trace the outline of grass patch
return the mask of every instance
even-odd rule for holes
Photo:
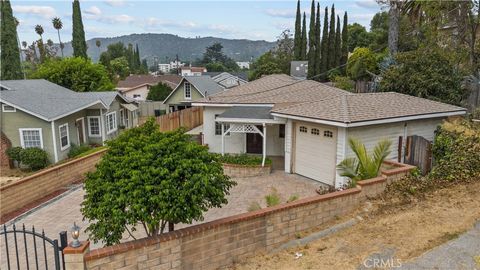
[[[271,193],[264,197],[266,201],[267,207],[277,206],[276,205],[280,204],[281,200],[281,199],[276,189],[274,188],[273,187]]]
[[[252,202],[247,209],[248,212],[257,211],[255,210],[260,210],[261,208],[260,204],[257,202]]]
[[[223,163],[240,165],[249,166],[257,166],[262,164],[262,158],[261,156],[257,156],[245,154],[234,155],[230,154],[226,154],[223,156],[219,155],[219,161]],[[270,158],[266,158],[265,163],[265,165],[271,165],[272,163],[271,159]]]
[[[476,256],[473,258],[477,266],[480,267],[480,255]]]

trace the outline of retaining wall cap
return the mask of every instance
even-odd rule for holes
[[[63,250],[63,254],[83,254],[89,247],[90,243],[88,240],[83,242],[82,241],[81,246],[80,246],[76,248],[72,247],[69,245]]]

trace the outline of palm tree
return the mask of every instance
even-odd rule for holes
[[[40,25],[36,25],[35,27],[35,31],[40,37],[41,40],[42,38],[42,34],[43,36],[44,31],[43,27]]]
[[[390,153],[391,141],[387,140],[383,140],[378,143],[373,150],[373,152],[370,156],[367,152],[365,145],[358,140],[357,139],[349,138],[349,145],[356,156],[355,158],[346,158],[336,166],[340,176],[351,178],[351,185],[355,186],[357,181],[377,177],[383,162]]]
[[[60,18],[56,17],[52,19],[52,21],[53,27],[57,30],[58,38],[60,46],[62,57],[63,59],[64,55],[63,50],[63,45],[61,41],[60,34],[59,30],[63,28],[63,24]]]

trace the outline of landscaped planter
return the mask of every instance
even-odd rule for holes
[[[223,163],[224,174],[229,176],[233,178],[240,177],[246,177],[263,176],[271,174],[272,168],[271,164],[267,164],[263,167],[260,165],[245,165],[231,164]]]

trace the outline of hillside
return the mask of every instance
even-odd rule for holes
[[[185,38],[170,34],[133,34],[124,36],[109,38],[95,38],[87,41],[88,48],[88,54],[94,61],[98,60],[101,51],[105,51],[108,45],[117,42],[122,42],[126,45],[129,43],[138,44],[142,59],[146,58],[149,64],[153,63],[155,56],[162,63],[166,61],[166,57],[173,60],[177,53],[181,61],[192,61],[201,57],[206,47],[216,42],[220,42],[224,47],[224,52],[237,61],[248,61],[251,57],[256,58],[270,49],[274,46],[275,42],[259,41],[255,41],[243,39],[226,39],[213,37],[195,38]],[[71,42],[65,44],[64,53],[71,56],[72,52]],[[101,44],[100,50],[95,46],[96,40],[100,40]]]

